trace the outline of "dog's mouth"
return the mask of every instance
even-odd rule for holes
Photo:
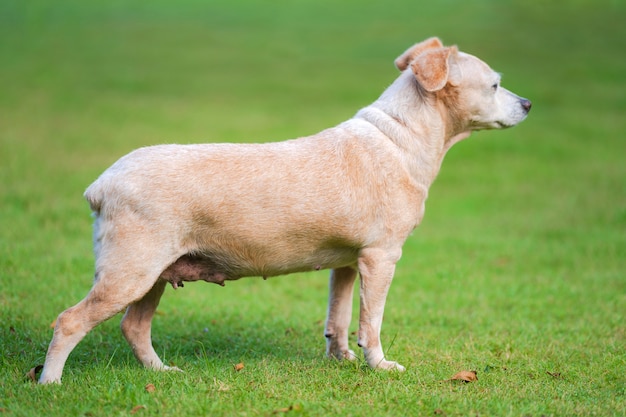
[[[500,129],[504,129],[509,128],[514,126],[516,124],[512,124],[501,121],[491,121],[493,122],[483,123],[473,123],[473,128],[476,130],[483,130]]]

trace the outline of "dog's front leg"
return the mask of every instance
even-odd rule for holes
[[[348,334],[352,311],[352,303],[353,289],[357,271],[353,268],[349,267],[342,267],[344,268],[332,269],[330,276],[328,312],[324,334],[327,340],[326,352],[328,357],[339,359],[343,359],[354,360],[356,357],[354,352],[348,348]]]
[[[395,265],[400,257],[401,250],[370,249],[362,249],[358,262],[360,278],[360,313],[358,339],[358,344],[363,350],[366,361],[370,367],[380,369],[405,371],[404,367],[396,362],[386,360],[383,351],[380,339],[380,334],[386,298],[395,270]]]

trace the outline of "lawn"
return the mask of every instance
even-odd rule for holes
[[[513,416],[626,415],[626,26],[624,1],[545,2],[513,0],[441,1],[426,5],[407,0],[386,2],[309,0],[269,2],[184,0],[171,2],[3,0],[0,4],[0,371],[0,416],[194,416],[344,415],[349,416]],[[157,373],[141,368],[121,335],[118,315],[91,332],[68,358],[62,386],[37,386],[24,375],[43,361],[57,314],[80,300],[89,290],[93,274],[90,213],[81,193],[113,161],[136,147],[161,143],[273,141],[311,134],[350,118],[358,109],[372,102],[397,75],[392,61],[411,44],[434,35],[480,57],[503,74],[503,85],[534,102],[528,119],[512,130],[477,133],[451,150],[430,193],[424,221],[407,242],[388,298],[382,337],[387,356],[408,367],[405,373],[373,372],[362,363],[339,363],[325,359],[323,331],[327,293],[327,271],[270,279],[245,279],[220,287],[195,282],[178,291],[166,290],[153,326],[154,347],[166,362],[181,367],[185,373]],[[478,380],[468,384],[448,379],[460,370],[478,370]]]

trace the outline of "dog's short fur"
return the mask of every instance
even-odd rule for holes
[[[437,175],[447,149],[476,130],[510,127],[524,120],[532,104],[501,87],[500,76],[475,57],[445,46],[435,37],[411,47],[394,62],[402,74],[373,104],[360,110],[352,119],[312,136],[284,142],[246,145],[240,144],[170,145],[141,148],[120,159],[90,186],[85,194],[95,215],[94,240],[96,262],[94,286],[84,300],[59,315],[40,379],[41,383],[60,382],[65,360],[76,345],[94,326],[127,308],[120,327],[138,359],[147,367],[161,370],[169,369],[156,354],[151,342],[151,320],[168,281],[175,289],[187,281],[203,280],[220,284],[247,276],[269,277],[301,271],[331,269],[329,305],[325,331],[328,356],[340,359],[354,359],[355,355],[348,345],[353,286],[357,272],[360,276],[360,312],[358,342],[370,367],[403,371],[401,364],[385,359],[379,338],[386,296],[406,238],[422,219],[429,187]]]

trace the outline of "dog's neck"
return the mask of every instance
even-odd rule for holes
[[[456,143],[470,135],[471,131],[461,132],[455,132],[450,128],[451,124],[446,115],[441,113],[437,107],[430,102],[431,98],[423,91],[410,71],[404,72],[373,104],[360,110],[355,117],[365,120],[374,126],[403,150],[405,156],[405,165],[417,183],[428,189],[437,176],[446,153]],[[406,94],[407,89],[416,89],[415,94]]]

